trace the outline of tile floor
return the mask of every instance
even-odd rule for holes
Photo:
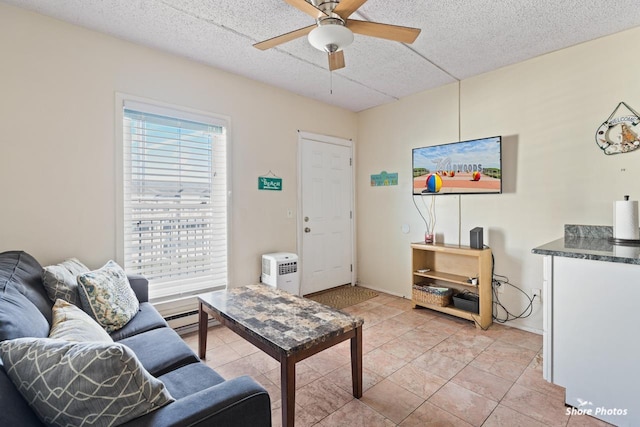
[[[472,323],[426,309],[412,309],[410,300],[383,294],[379,296],[343,310],[365,319],[363,330],[363,397],[358,400],[351,395],[350,353],[348,341],[317,354],[297,364],[296,426],[347,426],[351,427],[410,426],[604,426],[608,424],[587,416],[567,416],[564,404],[564,389],[543,380],[541,360],[542,336],[497,324],[485,331],[477,330]],[[281,426],[279,366],[277,362],[223,326],[209,329],[206,363],[226,378],[249,374],[266,388],[272,400],[272,418],[274,427]],[[197,333],[183,337],[193,349],[197,351]]]

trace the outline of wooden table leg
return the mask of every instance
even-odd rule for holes
[[[355,328],[355,336],[351,340],[351,356],[352,376],[353,396],[357,398],[362,397],[363,390],[362,381],[362,326]]]
[[[295,393],[296,389],[295,382],[295,362],[293,358],[284,356],[281,359],[281,391],[282,427],[293,427],[295,419]]]
[[[199,314],[198,337],[198,350],[199,358],[204,360],[206,356],[207,333],[208,319],[208,314],[204,309],[202,303],[199,303]]]

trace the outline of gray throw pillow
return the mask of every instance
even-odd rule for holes
[[[50,327],[48,321],[38,309],[25,295],[21,293],[14,286],[6,285],[0,289],[0,341],[26,337],[47,337]]]
[[[0,343],[0,354],[5,370],[18,390],[43,422],[48,425],[69,426],[115,426],[153,411],[174,400],[161,382],[147,372],[130,349],[122,344],[90,342],[77,343],[45,338],[21,338]]]
[[[71,258],[59,264],[44,267],[42,277],[45,288],[50,299],[54,302],[58,299],[62,299],[72,304],[76,305],[80,304],[78,293],[77,275],[91,271],[76,258]]]

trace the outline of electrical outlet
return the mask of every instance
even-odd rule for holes
[[[290,209],[288,209],[286,213],[287,218],[289,218],[289,219],[293,217],[293,211]]]
[[[535,288],[531,290],[532,294],[533,295],[531,295],[534,302],[537,302],[541,303],[542,301],[542,296],[541,289]]]

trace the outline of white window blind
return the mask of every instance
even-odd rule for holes
[[[186,296],[208,289],[225,286],[227,282],[227,238],[226,127],[216,119],[139,103],[125,102],[123,122],[124,244],[125,269],[129,272],[146,276],[150,282],[150,299],[157,301]]]

